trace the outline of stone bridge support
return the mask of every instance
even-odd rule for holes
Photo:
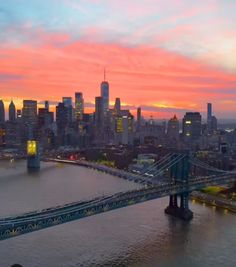
[[[169,200],[169,206],[165,209],[165,213],[188,221],[192,219],[193,217],[193,213],[189,208],[188,201],[189,203],[189,192],[184,192],[178,195],[170,195]],[[188,184],[189,168],[189,164],[188,155],[186,154],[180,161],[171,167],[170,175],[171,180],[175,182],[176,183],[182,184],[185,189]],[[178,196],[180,199],[180,206],[178,206]],[[174,155],[173,157],[173,161],[178,156]]]

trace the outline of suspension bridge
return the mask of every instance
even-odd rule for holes
[[[142,186],[140,189],[103,196],[88,200],[71,203],[60,206],[48,208],[40,211],[35,211],[5,218],[0,218],[0,240],[3,240],[42,229],[86,217],[151,200],[169,196],[169,204],[165,211],[168,214],[186,220],[192,220],[193,214],[188,205],[189,196],[190,192],[201,189],[207,186],[227,184],[235,182],[236,172],[223,171],[209,165],[191,156],[187,152],[181,153],[174,153],[168,154],[158,161],[148,167],[144,168],[138,173],[133,173],[85,161],[74,161],[54,159],[47,159],[50,161],[79,165],[88,168],[90,168],[110,174],[117,177],[138,183]],[[196,175],[196,169],[200,168],[205,175],[199,176]]]

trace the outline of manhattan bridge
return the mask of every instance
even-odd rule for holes
[[[190,192],[209,186],[227,184],[232,183],[236,181],[236,172],[232,171],[224,171],[211,166],[203,162],[191,155],[186,151],[180,152],[172,153],[166,155],[158,161],[148,167],[144,168],[137,174],[81,160],[76,161],[53,159],[46,159],[49,161],[59,162],[78,165],[87,168],[91,168],[124,179],[140,184],[141,188],[124,192],[121,192],[110,195],[105,195],[92,199],[66,204],[37,211],[30,212],[5,218],[0,218],[0,240],[11,238],[20,235],[28,233],[86,217],[140,203],[147,201],[169,196],[169,204],[164,213],[189,221],[193,218],[193,213],[189,208],[188,202]],[[28,157],[28,164],[34,164],[34,154]],[[203,173],[198,177],[195,173]]]

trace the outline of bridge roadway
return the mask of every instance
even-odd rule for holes
[[[114,168],[110,167],[100,164],[83,160],[74,160],[54,159],[46,159],[46,161],[50,161],[55,162],[69,164],[77,165],[88,168],[97,170],[108,174],[134,182],[143,185],[155,185],[160,183],[158,181],[146,176],[132,173],[127,171]]]
[[[189,192],[203,188],[207,186],[223,184],[233,182],[235,181],[235,174],[226,173],[226,174],[202,177],[199,177],[195,179],[191,179],[186,183],[179,183],[175,184],[171,183],[167,183],[163,185],[155,186],[147,186],[141,189],[117,193],[113,195],[96,198],[86,201],[75,202],[73,203],[33,212],[27,213],[17,216],[0,219],[0,240],[2,240],[42,229],[93,215],[120,208],[167,196],[176,194],[180,194],[185,192]]]

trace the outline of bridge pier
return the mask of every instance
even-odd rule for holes
[[[169,198],[169,206],[165,209],[165,213],[169,215],[172,215],[177,217],[178,209],[179,209],[178,206],[178,201],[176,193],[175,195],[170,195]]]
[[[178,206],[178,202],[177,195],[171,195],[169,201],[169,206],[165,209],[165,213],[172,216],[182,219],[186,221],[190,221],[193,217],[193,213],[189,208],[188,203],[189,195],[188,193],[184,193],[180,195],[180,207]]]
[[[180,196],[181,200],[180,205],[180,215],[182,218],[182,219],[190,221],[193,217],[193,213],[189,208],[189,194],[187,191],[186,193],[182,193]]]
[[[40,159],[39,155],[38,142],[37,142],[34,140],[29,140],[27,143],[27,169],[30,171],[36,171],[40,169]]]
[[[177,195],[170,195],[169,206],[165,209],[165,213],[182,219],[188,221],[192,219],[193,217],[193,213],[189,208],[188,202],[189,198],[189,193],[185,191],[182,192],[184,193],[179,194],[180,200],[180,206],[178,206]],[[174,179],[175,183],[183,184],[183,187],[187,187],[188,183],[189,169],[189,158],[188,153],[178,161],[171,167],[170,171],[170,175],[172,182]],[[178,159],[178,155],[174,155],[172,160]]]

